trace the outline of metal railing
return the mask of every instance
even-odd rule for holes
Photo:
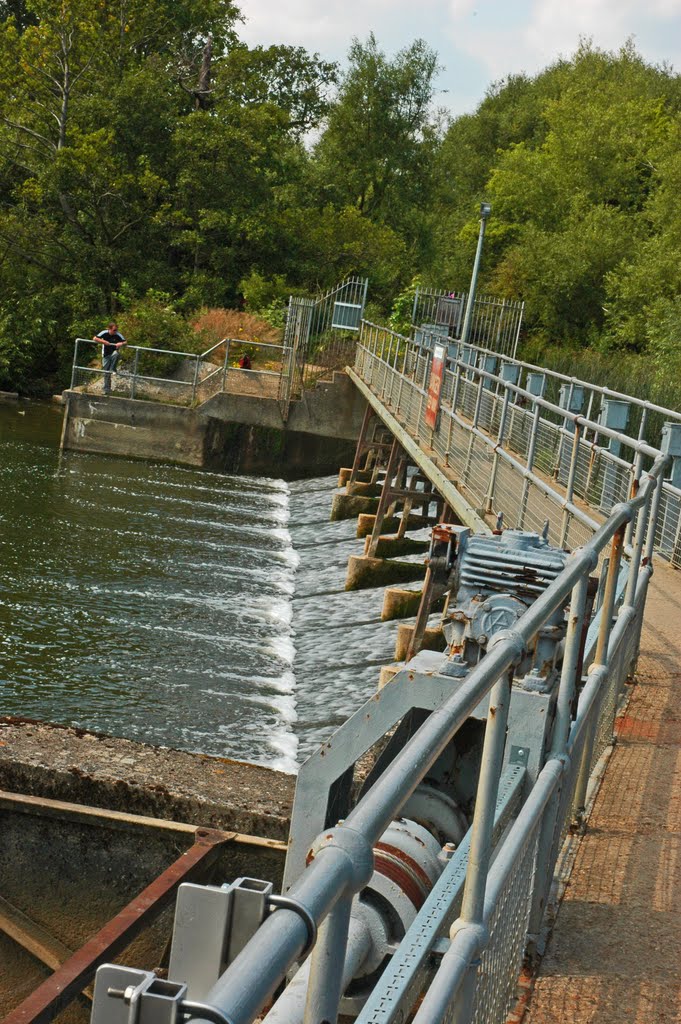
[[[334,370],[340,370],[353,361],[360,326],[367,297],[368,279],[352,275],[327,292],[312,299],[290,296],[284,339],[287,355],[282,371],[279,390],[279,399],[283,417],[287,419],[291,401],[300,397],[304,389]]]
[[[468,340],[473,344],[486,347],[497,353],[515,357],[524,313],[524,301],[502,299],[488,295],[479,295],[474,300]],[[417,287],[412,310],[412,322],[417,330],[423,325],[431,325],[455,339],[460,338],[469,293]]]
[[[579,547],[596,531],[603,518],[637,486],[645,466],[651,464],[660,448],[590,417],[596,395],[606,402],[614,393],[594,386],[585,416],[531,391],[536,384],[536,372],[517,361],[504,360],[499,368],[497,356],[475,347],[450,344],[442,378],[437,425],[434,429],[425,421],[433,353],[432,348],[379,326],[363,322],[355,369],[415,439],[433,450],[435,457],[453,472],[461,492],[475,508],[503,513],[505,525],[540,531],[549,518],[549,540],[558,547]],[[660,553],[674,565],[681,565],[681,489],[666,481],[663,487],[656,542]],[[510,365],[528,372],[524,388],[505,375],[504,367]],[[658,410],[678,422],[681,416],[669,410]],[[630,400],[645,411],[646,403]]]
[[[580,810],[602,730],[612,732],[611,692],[619,693],[636,648],[652,560],[660,481],[670,459],[658,454],[650,470],[641,476],[636,496],[618,504],[510,632],[501,634],[455,692],[417,729],[381,776],[336,827],[326,829],[314,843],[307,864],[276,913],[268,916],[208,994],[206,1001],[233,1024],[250,1024],[309,943],[311,922],[320,932],[311,955],[305,1023],[337,1020],[346,957],[352,959],[348,938],[352,900],[372,877],[373,847],[483,698],[490,698],[473,822],[465,843],[468,865],[458,913],[446,936],[444,955],[414,1019],[419,1024],[444,1021],[501,1023],[511,1002],[523,951],[540,923],[549,890],[561,836],[575,806]],[[495,828],[511,691],[509,674],[547,621],[570,600],[570,609],[553,730],[544,764],[511,825],[499,838]],[[402,1020],[412,1010],[424,983],[421,964],[404,965],[398,986],[390,965],[358,1018],[361,1024]],[[590,631],[591,664],[573,718],[572,710],[577,694],[576,668],[580,653],[588,580],[607,552],[601,610]],[[627,528],[634,529],[629,558],[622,558]],[[385,996],[391,981],[401,993],[397,1001]],[[412,927],[424,933],[425,923],[419,915]]]
[[[470,343],[461,352],[475,352],[474,357],[469,354],[466,358],[476,365],[483,365],[485,360],[496,359],[496,367],[500,373],[503,366],[511,364],[520,368],[518,382],[524,372],[527,379],[534,374],[534,387],[542,387],[542,396],[557,404],[569,405],[572,411],[585,412],[587,418],[592,418],[598,400],[621,401],[630,406],[626,427],[626,432],[631,436],[646,440],[653,444],[659,444],[662,423],[669,420],[681,422],[681,412],[657,404],[604,386],[521,360],[492,348]],[[423,330],[417,340],[428,347],[443,341],[443,336]],[[446,339],[450,347],[459,345],[453,335]]]
[[[673,460],[645,442],[566,409],[457,355],[443,369],[439,418],[426,420],[432,354],[414,341],[363,322],[354,371],[379,404],[385,421],[398,420],[436,463],[450,467],[469,501],[485,512],[494,508],[522,527],[539,530],[548,516],[550,541],[573,549],[564,568],[512,627],[493,635],[483,656],[461,680],[448,677],[443,700],[399,748],[394,758],[337,826],[324,828],[285,896],[267,897],[275,910],[251,928],[235,956],[206,993],[195,1018],[251,1024],[296,962],[310,952],[303,1024],[336,1022],[344,989],[362,955],[352,926],[353,900],[373,878],[375,846],[448,746],[485,700],[487,709],[472,823],[359,1011],[358,1024],[397,1024],[415,1011],[415,1023],[502,1024],[513,999],[523,955],[539,938],[563,836],[572,822],[583,822],[589,776],[612,736],[619,697],[638,649],[644,607],[662,511],[663,477]],[[518,691],[511,686],[515,670],[547,626],[568,612],[552,712],[535,770],[510,756],[509,710]],[[221,965],[225,935],[210,926],[211,957]],[[590,583],[598,573],[597,615],[591,620]],[[410,663],[394,679],[410,683],[419,673]],[[616,453],[593,440],[594,433],[621,446]],[[292,1021],[274,1002],[271,1019]],[[356,713],[371,719],[375,701]],[[254,892],[263,882],[243,880]]]
[[[287,356],[283,345],[240,339],[225,338],[200,354],[140,346],[126,345],[121,351],[122,355],[115,372],[105,372],[100,363],[101,342],[77,337],[75,344],[70,388],[89,393],[105,393],[108,376],[111,393],[118,397],[163,402],[185,406],[199,405],[221,392],[231,390],[231,375],[238,374],[239,390],[249,391],[248,381],[273,379],[272,397],[276,398],[278,385]],[[246,370],[230,364],[238,355],[255,350],[271,356],[269,369],[250,368]]]

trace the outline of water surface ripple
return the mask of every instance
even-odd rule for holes
[[[331,524],[328,517],[335,479],[289,482],[279,479],[227,476],[204,471],[130,460],[70,454],[58,462],[59,410],[21,403],[0,406],[0,560],[0,686],[3,713],[72,724],[148,742],[263,763],[290,771],[375,689],[379,665],[392,659],[395,625],[380,623],[381,592],[344,593],[343,586],[348,555],[360,551],[353,521]]]

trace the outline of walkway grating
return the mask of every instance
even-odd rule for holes
[[[598,793],[585,836],[581,842],[546,956],[542,963],[525,1020],[527,1024],[557,1024],[569,1020],[581,1024],[671,1024],[681,1019],[681,573],[658,564],[649,591],[638,669],[626,712],[617,719],[617,741]]]

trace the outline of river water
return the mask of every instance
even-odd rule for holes
[[[380,665],[393,658],[396,623],[380,623],[382,591],[343,592],[347,558],[363,546],[355,537],[356,520],[331,524],[329,514],[335,477],[305,481],[229,476],[163,464],[69,453],[58,459],[61,410],[53,406],[8,403],[0,405],[0,671],[1,713],[79,726],[146,742],[241,759],[292,771],[321,741],[375,690]]]

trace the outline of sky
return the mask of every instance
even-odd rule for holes
[[[343,62],[353,35],[363,40],[373,31],[382,50],[391,55],[420,37],[438,52],[443,69],[437,81],[436,104],[447,108],[455,115],[474,111],[491,84],[512,73],[534,74],[561,56],[568,57],[576,50],[581,37],[588,37],[601,49],[618,50],[630,36],[641,55],[651,63],[666,63],[681,71],[681,0],[482,0],[325,0],[236,0],[245,20],[238,34],[249,45],[280,43],[304,46],[309,52],[318,52],[323,59]]]

